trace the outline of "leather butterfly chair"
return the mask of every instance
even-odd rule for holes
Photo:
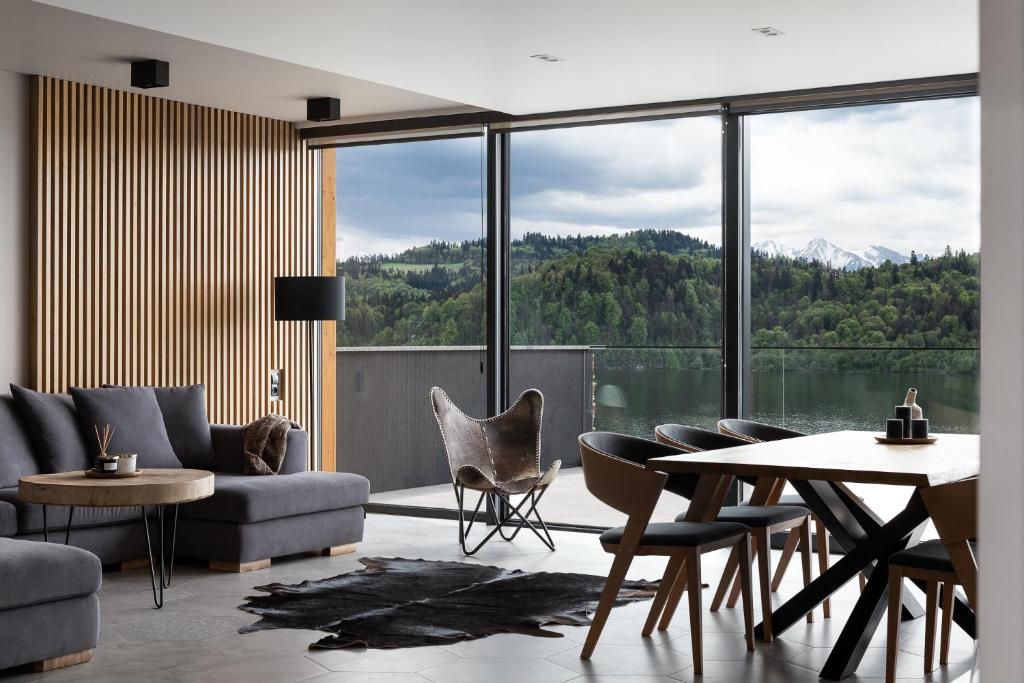
[[[498,532],[505,541],[512,541],[525,525],[551,550],[555,549],[554,543],[537,508],[538,504],[560,469],[561,461],[556,461],[542,474],[540,464],[543,397],[540,391],[533,389],[526,390],[509,409],[497,416],[484,419],[471,418],[457,408],[441,387],[431,389],[431,401],[446,450],[459,511],[459,541],[465,555],[473,555]],[[493,529],[471,550],[467,549],[466,541],[485,498],[502,515]],[[466,489],[479,492],[480,496],[467,525],[463,506]],[[515,506],[510,499],[515,495],[523,495],[522,500]],[[505,529],[513,526],[517,528],[507,537]],[[528,518],[532,515],[540,530]]]
[[[775,441],[805,436],[804,433],[767,424],[741,419],[723,419],[718,422],[718,429],[720,433],[753,443]],[[823,574],[829,567],[829,535],[823,523],[816,515],[811,515],[815,526],[814,539],[816,543],[816,552],[818,556],[819,574]],[[798,537],[792,530],[785,543],[772,583],[773,592],[777,590],[799,541]],[[806,502],[798,495],[780,495],[772,504],[784,505],[806,506]],[[826,598],[822,603],[824,618],[831,618],[830,599]],[[731,607],[736,603],[736,587],[727,604]],[[865,577],[860,574],[859,579],[862,591],[865,584]]]
[[[772,640],[771,608],[770,553],[762,549],[769,547],[770,535],[775,532],[787,530],[797,534],[801,542],[801,556],[804,586],[811,582],[810,510],[796,505],[744,505],[722,507],[716,521],[737,522],[749,526],[756,546],[753,551],[757,558],[762,610],[765,615],[764,626],[766,640]],[[690,453],[749,445],[748,441],[706,430],[675,424],[657,425],[655,432],[657,441]],[[711,611],[717,611],[736,574],[737,556],[732,553],[719,583]],[[755,486],[755,496],[771,499],[773,489],[782,485],[774,478],[744,478],[743,482]],[[806,617],[808,622],[813,622],[813,611],[809,611]],[[685,513],[675,519],[679,522],[685,517]]]
[[[649,636],[664,608],[671,621],[671,614],[685,589],[689,594],[690,631],[694,673],[702,674],[702,627],[701,554],[718,549],[734,546],[740,559],[740,581],[742,588],[744,628],[747,651],[753,651],[752,606],[750,595],[749,530],[745,525],[725,522],[693,522],[649,523],[662,490],[671,487],[674,476],[645,469],[643,464],[651,457],[679,454],[678,450],[656,442],[609,432],[589,432],[578,437],[586,487],[599,500],[628,516],[626,526],[606,530],[600,537],[601,546],[615,557],[580,657],[585,660],[591,657],[633,559],[637,555],[668,556],[668,563],[642,632],[643,637]],[[676,478],[676,484],[686,487],[686,479]],[[658,630],[668,628],[668,622],[664,619]]]
[[[948,663],[955,589],[958,584],[964,587],[969,604],[977,611],[976,591],[978,568],[976,559],[977,515],[977,478],[953,483],[920,489],[920,495],[940,537],[894,553],[889,559],[889,590],[886,669],[886,683],[895,682],[904,577],[926,584],[926,612],[924,670],[926,677],[934,668],[934,646],[937,614],[941,588],[942,619],[939,665]]]

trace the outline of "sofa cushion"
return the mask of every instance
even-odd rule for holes
[[[93,460],[79,430],[75,406],[70,396],[63,394],[49,394],[30,390],[11,384],[12,395],[34,447],[40,470],[47,473],[62,472],[89,468]]]
[[[102,567],[99,559],[90,552],[74,547],[59,544],[0,538],[0,576],[5,578],[0,583],[0,610],[8,609],[93,594],[99,590],[102,578]]]
[[[139,468],[181,468],[181,462],[175,454],[165,427],[162,414],[153,389],[149,387],[118,387],[89,389],[71,388],[70,392],[76,406],[82,435],[94,434],[95,428],[110,424],[116,429],[108,449],[113,453],[137,453]],[[94,459],[100,450],[96,438],[88,440],[91,455]]]
[[[18,534],[17,523],[17,512],[14,505],[6,502],[0,502],[0,537],[10,537]]]
[[[152,387],[163,417],[164,424],[172,447],[178,459],[184,467],[200,469],[213,469],[217,466],[206,406],[206,387],[202,384],[185,386]],[[104,385],[104,388],[120,388],[120,385]]]
[[[8,396],[0,396],[0,487],[16,486],[20,477],[32,474],[36,474],[40,471],[33,452],[31,440],[12,397]]]
[[[254,477],[237,474],[219,473],[215,475],[215,492],[211,497],[181,506],[180,513],[182,518],[241,523],[248,523],[362,505],[369,500],[369,481],[357,474],[330,472],[303,472],[289,475]]]
[[[139,507],[75,507],[72,519],[72,529],[92,527],[141,520],[141,512]],[[17,516],[16,526],[18,534],[31,534],[43,532],[43,522],[42,505],[26,503],[19,499],[17,487],[0,489],[0,505],[9,504],[15,508]],[[47,509],[47,524],[51,533],[63,533],[67,526],[69,507],[49,505]]]

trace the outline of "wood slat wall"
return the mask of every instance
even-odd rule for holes
[[[211,421],[241,424],[273,411],[307,424],[307,329],[304,323],[276,323],[273,318],[273,277],[313,273],[316,268],[316,153],[308,151],[290,123],[37,76],[33,86],[33,367],[30,373],[39,391],[63,391],[72,386],[97,386],[103,383],[173,385],[204,383],[207,387]],[[274,367],[284,370],[283,401],[268,400],[268,372]]]

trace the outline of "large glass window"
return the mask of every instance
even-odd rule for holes
[[[618,524],[622,518],[587,494],[579,465],[578,434],[595,428],[652,438],[657,423],[679,422],[713,428],[721,412],[721,119],[712,116],[518,132],[511,137],[511,384],[514,395],[528,387],[539,387],[545,394],[544,461],[562,460],[563,471],[543,503],[548,520],[589,525]],[[685,502],[668,494],[656,518],[671,520]]]
[[[752,340],[750,412],[753,419],[812,433],[840,429],[883,430],[885,416],[915,386],[933,432],[978,432],[979,226],[979,130],[977,97],[751,116],[748,120],[751,144],[751,258]],[[885,505],[876,491],[874,507]]]
[[[483,373],[485,328],[484,239],[482,235],[482,146],[479,137],[343,148],[337,152],[337,238],[338,272],[347,278],[347,320],[338,324],[338,469],[368,476],[372,501],[428,507],[455,507],[448,465],[428,396],[431,386],[441,386],[462,409],[474,416],[486,415],[486,384]]]

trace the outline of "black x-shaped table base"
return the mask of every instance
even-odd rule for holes
[[[885,612],[888,592],[888,559],[893,553],[917,543],[928,519],[928,515],[918,492],[914,492],[903,511],[886,524],[843,486],[832,482],[790,480],[809,508],[818,516],[846,554],[835,564],[773,612],[773,631],[776,636],[788,629],[859,573],[866,574],[868,581],[820,673],[821,677],[828,680],[840,680],[855,672]],[[953,619],[970,637],[975,637],[975,615],[960,595],[956,595]],[[912,596],[904,593],[902,618],[906,620],[920,617],[924,611]],[[763,639],[763,623],[755,627],[756,637]]]

